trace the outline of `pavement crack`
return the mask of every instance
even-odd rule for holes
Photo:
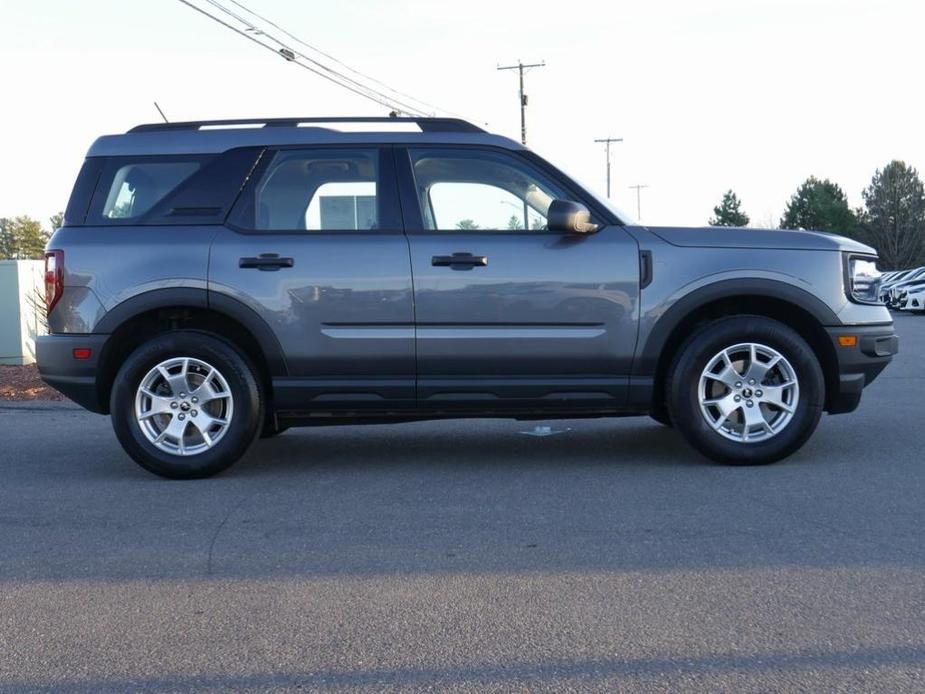
[[[231,505],[225,515],[212,535],[209,545],[207,554],[206,577],[212,576],[213,572],[213,565],[214,549],[218,538],[233,514],[248,500],[254,496],[254,493],[244,495],[235,503]]]

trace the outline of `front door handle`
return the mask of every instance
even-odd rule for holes
[[[488,265],[488,260],[487,256],[476,256],[469,253],[464,253],[458,252],[448,256],[432,256],[432,265],[440,267],[449,267],[455,270],[470,270],[476,267],[483,267]]]
[[[239,262],[239,268],[255,268],[264,271],[276,271],[282,268],[289,268],[294,266],[294,259],[290,257],[281,257],[277,254],[267,253],[256,257],[240,257]]]

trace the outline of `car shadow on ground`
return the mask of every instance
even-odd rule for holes
[[[711,465],[710,461],[694,452],[675,431],[644,418],[608,419],[571,421],[519,422],[504,420],[473,420],[351,427],[310,427],[293,429],[274,439],[259,441],[246,457],[227,472],[228,476],[258,476],[272,472],[288,473],[322,467],[343,469],[381,467],[454,466],[488,468],[515,466],[520,469],[591,465],[646,467]],[[538,436],[533,433],[536,426],[550,427],[552,433]]]

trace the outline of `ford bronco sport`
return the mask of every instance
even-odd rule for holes
[[[443,418],[494,417],[537,419],[646,415],[678,430],[698,451],[717,461],[734,464],[770,463],[796,451],[812,434],[823,412],[846,413],[857,408],[862,390],[887,365],[898,346],[889,313],[880,302],[875,250],[845,238],[814,232],[721,228],[659,228],[639,226],[528,149],[461,120],[429,118],[309,118],[153,124],[95,141],[79,173],[63,221],[45,253],[49,335],[38,339],[38,365],[45,381],[91,411],[110,415],[116,435],[128,454],[149,471],[171,478],[207,477],[230,466],[259,438],[296,426],[396,422]]]

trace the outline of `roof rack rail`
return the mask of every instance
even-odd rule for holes
[[[424,117],[311,117],[307,118],[287,118],[210,120],[143,124],[133,127],[128,133],[163,131],[188,130],[198,130],[204,128],[230,126],[297,127],[302,124],[347,123],[413,123],[418,125],[422,132],[454,132],[485,133],[483,129],[465,120],[456,118]]]

